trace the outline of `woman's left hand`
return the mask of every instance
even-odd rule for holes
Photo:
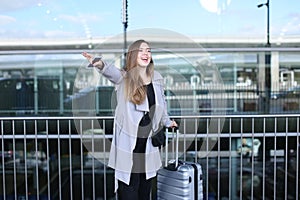
[[[86,52],[83,52],[82,54],[88,61],[91,65],[100,69],[103,69],[104,65],[103,60],[102,62],[101,57],[98,57],[98,60],[95,60],[95,57],[93,55]]]
[[[86,52],[83,52],[82,54],[92,65],[92,61],[94,56]]]
[[[172,122],[170,126],[172,128],[178,127],[178,126],[175,120],[172,120]]]

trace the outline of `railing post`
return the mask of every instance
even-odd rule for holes
[[[231,187],[231,192],[230,190],[232,197],[231,199],[233,200],[237,199],[236,197],[237,191],[238,193],[237,186],[237,172],[238,174],[237,167],[237,158],[235,156],[231,156],[231,178],[231,185],[228,187]],[[232,144],[230,152],[232,152],[236,151],[237,147],[237,142],[236,138],[232,138],[234,139],[231,139]]]

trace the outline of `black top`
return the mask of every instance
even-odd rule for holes
[[[139,124],[137,135],[137,138],[135,147],[133,151],[133,160],[132,173],[145,173],[145,153],[147,141],[149,135],[151,131],[152,127],[151,118],[152,120],[155,110],[155,95],[153,85],[151,82],[150,84],[143,86],[146,87],[147,92],[147,96],[149,107],[149,112],[146,112],[142,118]]]
[[[145,152],[146,142],[152,128],[151,121],[152,117],[153,118],[155,110],[155,95],[153,85],[151,82],[150,84],[143,86],[146,87],[147,92],[147,96],[149,107],[149,112],[146,112],[142,118],[139,124],[139,128],[138,129],[136,146],[134,150],[134,152],[138,152],[140,153]]]
[[[146,126],[150,124],[151,123],[151,119],[153,118],[155,110],[155,95],[153,85],[151,82],[150,84],[146,85],[145,86],[147,91],[147,95],[149,107],[149,112],[146,112],[141,120],[139,124],[139,126]]]
[[[150,111],[151,113],[151,108],[155,105],[155,95],[153,86],[152,81],[151,83],[147,85],[147,95],[149,106]],[[152,112],[153,112],[155,111],[152,109],[153,110]]]

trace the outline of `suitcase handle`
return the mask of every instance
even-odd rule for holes
[[[175,149],[175,170],[178,166],[178,160],[179,138],[179,128],[177,127],[173,127],[172,130],[172,132],[175,131],[176,138]],[[168,134],[169,136],[168,131],[169,128],[166,128],[166,138],[165,153],[165,167],[169,166],[168,165]]]

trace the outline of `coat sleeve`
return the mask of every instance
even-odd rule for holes
[[[123,71],[112,64],[108,64],[107,62],[104,62],[104,66],[102,70],[98,68],[96,68],[97,71],[109,80],[114,84],[119,84],[123,78],[124,71],[123,73]]]
[[[167,108],[167,104],[166,99],[164,93],[163,89],[164,90],[162,87],[162,96],[164,104],[164,109],[162,118],[162,122],[166,127],[170,127],[172,123],[172,122],[168,114]]]

